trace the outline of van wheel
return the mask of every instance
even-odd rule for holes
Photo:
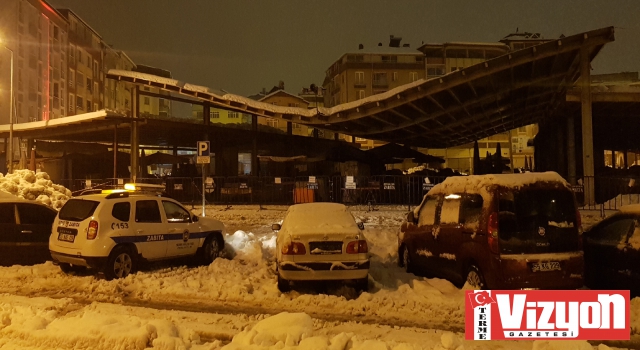
[[[402,263],[406,272],[409,273],[413,273],[413,268],[410,256],[409,251],[406,245],[405,244],[402,256]]]
[[[205,241],[200,252],[199,260],[206,265],[210,265],[214,260],[220,256],[222,251],[222,247],[220,241],[216,235],[210,235]]]
[[[486,288],[486,284],[483,276],[479,268],[475,265],[471,265],[468,270],[466,283],[475,290],[482,290]]]
[[[289,281],[285,279],[281,278],[281,277],[278,273],[277,281],[277,285],[279,290],[283,293],[289,292],[291,289]]]
[[[114,249],[109,256],[107,262],[104,272],[106,278],[110,280],[117,278],[123,278],[134,272],[135,263],[134,262],[134,255],[129,247],[123,246],[119,246]]]

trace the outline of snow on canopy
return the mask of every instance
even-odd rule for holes
[[[343,204],[331,203],[310,203],[294,205],[290,207],[282,225],[282,229],[296,234],[300,234],[327,233],[325,234],[335,233],[358,234],[359,230],[353,216]]]

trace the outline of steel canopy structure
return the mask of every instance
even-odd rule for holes
[[[160,88],[213,107],[221,108],[264,117],[276,118],[355,136],[422,147],[441,148],[465,144],[498,133],[551,118],[558,106],[566,101],[567,90],[575,84],[580,75],[580,54],[586,54],[589,61],[593,60],[605,44],[614,40],[614,27],[608,27],[551,41],[507,54],[434,79],[420,80],[377,95],[329,108],[306,109],[294,107],[275,106],[232,94],[224,94],[206,87],[183,83],[176,80],[135,72],[112,70],[107,74],[107,78]]]

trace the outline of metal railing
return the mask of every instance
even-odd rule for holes
[[[380,175],[376,176],[309,176],[287,177],[248,176],[218,177],[214,176],[203,186],[201,177],[139,178],[138,182],[165,185],[167,195],[181,202],[197,204],[202,202],[202,191],[208,204],[278,204],[285,205],[314,202],[333,202],[354,205],[398,205],[411,207],[419,204],[424,196],[433,185],[441,182],[447,177],[439,176],[399,175]],[[581,210],[617,210],[624,205],[640,203],[640,176],[610,177],[584,177],[578,185],[572,186]],[[75,196],[88,189],[101,189],[122,188],[127,179],[89,179],[61,180],[60,184],[71,190]],[[593,185],[595,203],[590,204],[585,199],[585,193],[588,193]]]

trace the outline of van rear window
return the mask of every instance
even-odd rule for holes
[[[76,221],[81,221],[93,215],[94,212],[99,203],[100,202],[95,201],[76,199],[71,199],[61,208],[59,215],[59,219],[63,220]]]
[[[576,210],[573,195],[569,190],[559,189],[550,189],[531,188],[515,191],[509,191],[500,194],[499,211],[499,227],[500,249],[503,254],[521,254],[542,253],[565,252],[579,250],[579,234],[576,222]]]

